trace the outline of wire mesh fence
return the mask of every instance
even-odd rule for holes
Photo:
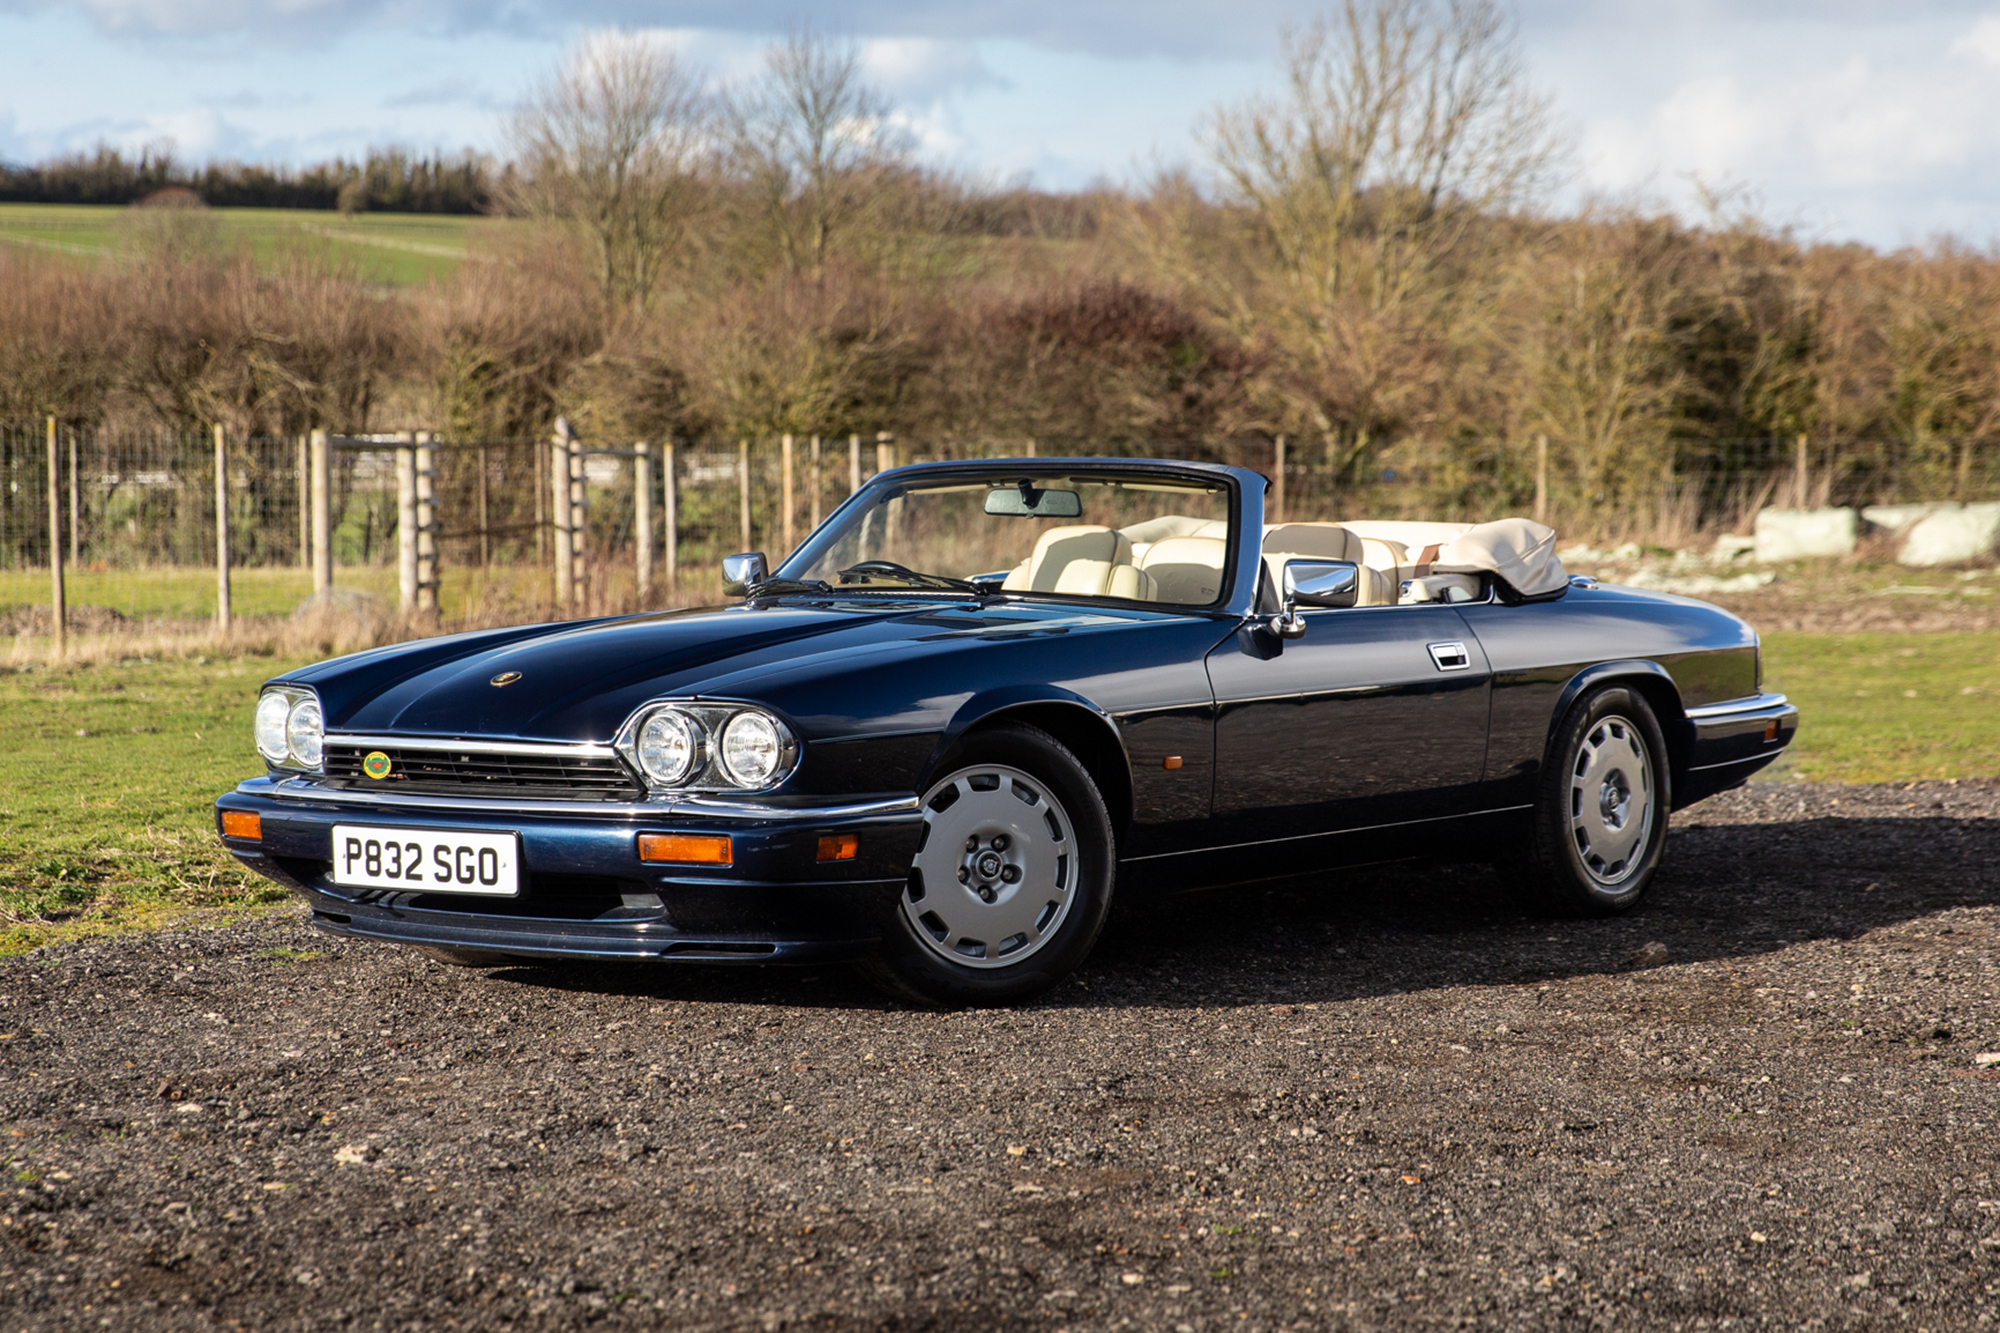
[[[642,504],[640,451],[630,442],[580,441],[574,594],[565,599],[555,557],[565,520],[550,439],[475,441],[426,438],[435,622],[494,623],[712,601],[720,596],[720,558],[738,550],[767,550],[775,560],[880,467],[938,459],[1073,455],[1195,459],[1249,466],[1274,481],[1270,503],[1288,519],[1412,517],[1471,520],[1537,512],[1570,537],[1622,536],[1672,545],[1745,526],[1759,508],[2000,499],[2000,452],[1975,441],[1815,443],[1789,439],[1672,442],[1644,467],[1606,475],[1561,443],[1479,440],[1388,450],[1363,460],[1331,444],[1263,439],[1132,444],[801,436],[791,440],[790,518],[785,514],[785,447],[780,440],[706,440],[651,446]],[[236,618],[288,616],[313,597],[310,442],[304,437],[222,438],[220,488],[215,434],[53,430],[45,424],[0,426],[0,629],[47,632],[52,533],[65,566],[71,615],[84,629],[191,624],[218,618],[217,496],[223,497]],[[412,604],[406,539],[413,519],[399,464],[420,438],[413,434],[330,439],[326,500],[333,589],[345,600],[399,611]],[[650,518],[651,588],[642,594],[637,546],[644,509]],[[57,523],[50,525],[50,460]]]

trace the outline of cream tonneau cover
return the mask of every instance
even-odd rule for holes
[[[1481,575],[1492,574],[1523,597],[1556,595],[1567,585],[1567,576],[1554,552],[1555,535],[1551,528],[1517,517],[1486,524],[1384,521],[1267,525],[1260,551],[1274,587],[1282,586],[1284,564],[1290,560],[1336,560],[1356,563],[1362,570],[1357,606],[1475,601],[1482,593]],[[1011,572],[1003,585],[1009,589],[1110,596],[1191,605],[1209,604],[1218,597],[1226,551],[1226,524],[1171,514],[1118,530],[1090,525],[1052,528],[1042,533],[1031,556]]]

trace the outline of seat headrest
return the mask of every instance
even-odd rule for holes
[[[1274,525],[1266,529],[1262,547],[1263,552],[1285,552],[1302,557],[1361,563],[1363,559],[1362,541],[1338,524],[1299,522]]]
[[[1221,537],[1187,536],[1158,540],[1146,551],[1140,566],[1157,584],[1157,600],[1190,605],[1207,605],[1220,596],[1222,573],[1227,553],[1227,541]]]
[[[1028,590],[1043,592],[1076,591],[1058,586],[1066,569],[1079,561],[1106,567],[1099,579],[1107,577],[1111,566],[1131,563],[1131,542],[1122,534],[1107,527],[1092,525],[1072,525],[1048,529],[1039,538],[1030,561]]]

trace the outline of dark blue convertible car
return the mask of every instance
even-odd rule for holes
[[[271,680],[256,706],[255,742],[267,769],[217,800],[220,835],[243,863],[304,895],[324,930],[403,944],[468,966],[557,958],[759,963],[858,961],[892,991],[935,1003],[1008,1002],[1044,989],[1080,964],[1103,927],[1113,894],[1228,884],[1439,852],[1491,861],[1553,910],[1616,913],[1639,899],[1660,862],[1670,811],[1742,782],[1785,749],[1798,717],[1782,697],[1761,692],[1758,636],[1738,618],[1699,602],[1568,578],[1552,553],[1553,533],[1533,523],[1266,523],[1266,478],[1236,467],[1104,459],[1029,459],[909,466],[877,475],[774,571],[756,554],[727,562],[733,606],[459,634],[351,655]]]

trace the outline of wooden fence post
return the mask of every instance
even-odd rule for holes
[[[490,463],[489,449],[483,443],[478,449],[479,478],[478,483],[478,519],[480,534],[480,560],[482,587],[491,563],[490,544],[489,497]]]
[[[232,626],[229,524],[229,499],[227,481],[227,459],[225,430],[219,422],[213,426],[216,499],[216,530],[217,604],[216,627],[219,634],[228,635]]]
[[[1810,505],[1809,496],[1808,436],[1801,432],[1796,438],[1795,509],[1806,510]]]
[[[592,579],[589,563],[589,533],[587,479],[585,468],[585,453],[582,442],[571,433],[568,437],[570,522],[570,536],[573,562],[572,587],[578,610],[587,615],[591,612]]]
[[[1546,524],[1548,495],[1547,484],[1548,438],[1546,434],[1538,434],[1537,439],[1537,451],[1535,481],[1534,519],[1537,523]]]
[[[1286,440],[1282,434],[1274,439],[1274,506],[1275,522],[1282,523],[1286,521]]]
[[[331,545],[331,477],[329,433],[324,429],[315,429],[310,436],[311,489],[311,553],[314,595],[321,596],[330,592],[333,585],[333,569]]]
[[[667,585],[670,595],[678,592],[678,517],[676,463],[676,446],[670,438],[664,443],[662,460],[664,489],[665,557]]]
[[[640,609],[649,609],[652,589],[653,551],[652,473],[649,442],[641,441],[634,445],[634,530],[636,594]]]
[[[573,595],[573,574],[570,490],[570,455],[567,421],[559,417],[549,451],[549,473],[553,532],[554,598],[558,614],[568,615]]]
[[[49,560],[51,570],[52,656],[58,663],[66,656],[66,594],[61,537],[60,492],[56,422],[52,414],[47,420],[47,433]]]
[[[850,494],[857,493],[861,486],[861,441],[858,433],[850,436],[849,478],[850,482]]]
[[[81,518],[80,484],[78,460],[78,441],[76,432],[69,432],[69,559],[71,567],[80,567],[80,540]]]
[[[781,446],[782,456],[782,548],[787,556],[796,545],[794,489],[794,438],[789,432],[782,436]]]
[[[296,439],[296,483],[298,518],[298,543],[297,562],[301,568],[311,568],[311,511],[310,452],[307,434],[301,433]]]
[[[811,437],[811,496],[809,508],[811,530],[816,531],[820,525],[823,488],[822,465],[822,446],[821,437],[816,434]]]
[[[402,442],[394,452],[398,489],[398,554],[399,604],[406,612],[416,606],[418,571],[417,546],[417,502],[414,433],[406,431],[399,434]]]
[[[437,524],[435,502],[436,454],[431,445],[431,432],[416,432],[413,470],[416,506],[416,609],[427,616],[435,616],[439,609],[440,580],[438,571]]]
[[[738,550],[747,553],[751,548],[753,539],[752,534],[749,463],[749,448],[747,439],[739,439],[739,465],[740,533],[741,543]]]

